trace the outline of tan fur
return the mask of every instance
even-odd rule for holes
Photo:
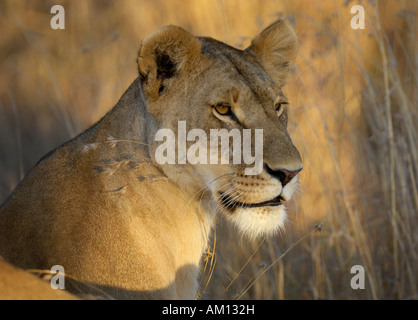
[[[56,289],[52,289],[49,283],[40,279],[34,275],[9,264],[0,258],[0,300],[75,300],[78,298],[63,290]]]
[[[279,195],[289,199],[297,183],[295,177],[284,187],[279,180],[265,171],[256,176],[243,175],[245,164],[189,164],[161,165],[156,162],[155,151],[159,144],[154,138],[158,128],[168,128],[176,132],[179,119],[186,121],[188,130],[199,127],[209,133],[210,129],[263,128],[264,164],[274,170],[299,171],[302,167],[301,160],[286,131],[287,112],[276,114],[274,103],[282,96],[281,87],[287,79],[289,67],[295,58],[297,41],[293,32],[284,22],[279,21],[255,38],[251,47],[243,52],[210,38],[198,38],[178,27],[166,27],[143,40],[139,54],[138,63],[140,77],[136,79],[117,104],[102,120],[86,131],[53,151],[41,160],[27,175],[0,210],[0,252],[7,260],[24,269],[48,269],[55,265],[62,265],[76,283],[69,282],[68,289],[73,292],[82,287],[84,292],[95,294],[94,287],[115,298],[193,298],[196,292],[201,257],[207,248],[214,217],[219,212],[231,220],[245,233],[254,236],[272,233],[282,226],[286,218],[284,205],[247,208],[221,204],[220,195],[227,195],[242,203],[254,204],[267,201]],[[212,107],[220,102],[229,102],[239,122],[218,116]]]

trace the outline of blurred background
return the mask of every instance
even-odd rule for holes
[[[1,0],[0,9],[0,203],[4,200],[33,165],[46,153],[87,128],[102,117],[114,105],[137,75],[136,57],[141,39],[161,27],[170,24],[178,25],[197,35],[214,37],[238,48],[246,48],[254,36],[275,20],[282,17],[292,24],[300,40],[299,54],[285,91],[291,104],[289,131],[303,158],[304,168],[300,175],[301,186],[295,197],[287,206],[290,216],[286,231],[272,238],[252,242],[239,236],[233,226],[221,220],[217,221],[216,233],[202,278],[199,297],[213,299],[418,299],[418,213],[417,30],[417,1],[271,0],[106,0],[60,1]],[[52,30],[50,8],[58,3],[65,8],[65,30]],[[351,29],[351,7],[358,4],[365,8],[365,29]],[[350,272],[353,265],[362,265],[365,273],[365,289],[354,290],[349,284],[353,276]]]

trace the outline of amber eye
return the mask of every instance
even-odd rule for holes
[[[287,104],[287,102],[280,102],[275,104],[275,109],[277,113],[281,114],[281,113],[283,110],[285,104]]]
[[[214,106],[215,111],[221,115],[225,116],[232,115],[232,111],[230,106],[228,104],[224,103],[219,103],[215,105]]]

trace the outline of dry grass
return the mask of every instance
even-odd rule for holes
[[[208,284],[205,277],[205,298],[288,299],[417,299],[418,231],[418,196],[417,47],[416,3],[412,1],[360,1],[366,11],[366,30],[353,30],[350,26],[352,1],[332,1],[320,4],[315,1],[198,0],[120,1],[61,1],[66,10],[66,31],[54,31],[49,27],[50,9],[55,1],[4,0],[0,4],[0,84],[0,201],[6,197],[30,167],[49,150],[91,125],[111,107],[137,75],[135,61],[140,39],[166,24],[180,25],[196,34],[214,37],[242,48],[248,45],[252,36],[280,16],[293,23],[301,42],[300,52],[286,92],[292,106],[290,130],[295,143],[301,151],[305,167],[301,174],[302,190],[289,206],[291,217],[286,233],[258,244],[238,239],[233,228],[221,220],[217,225],[216,266],[208,260],[208,270],[213,273]],[[354,290],[350,288],[351,267],[358,264],[364,266],[366,273],[366,290]],[[322,222],[321,228],[311,229],[312,225]]]

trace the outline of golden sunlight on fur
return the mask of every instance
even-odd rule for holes
[[[0,300],[74,300],[78,298],[65,291],[52,289],[49,283],[38,278],[36,276],[9,264],[0,258]]]
[[[22,269],[47,269],[60,264],[71,278],[66,289],[76,294],[81,287],[84,293],[97,294],[96,289],[112,298],[135,299],[193,299],[198,291],[198,279],[202,257],[209,249],[209,241],[216,216],[222,215],[233,222],[242,233],[252,238],[273,234],[282,228],[286,219],[285,202],[290,199],[297,186],[297,175],[302,168],[301,158],[287,131],[287,100],[282,91],[297,52],[297,40],[294,32],[284,21],[279,20],[261,32],[247,49],[239,50],[212,38],[196,37],[179,27],[168,26],[142,40],[138,59],[139,77],[133,82],[113,109],[89,129],[46,155],[27,175],[0,209],[0,255]],[[155,150],[159,144],[154,138],[158,129],[165,128],[175,131],[180,120],[186,121],[188,128],[199,128],[208,133],[213,129],[237,129],[240,133],[245,129],[263,129],[263,171],[258,175],[245,175],[246,164],[161,164],[156,161]]]

